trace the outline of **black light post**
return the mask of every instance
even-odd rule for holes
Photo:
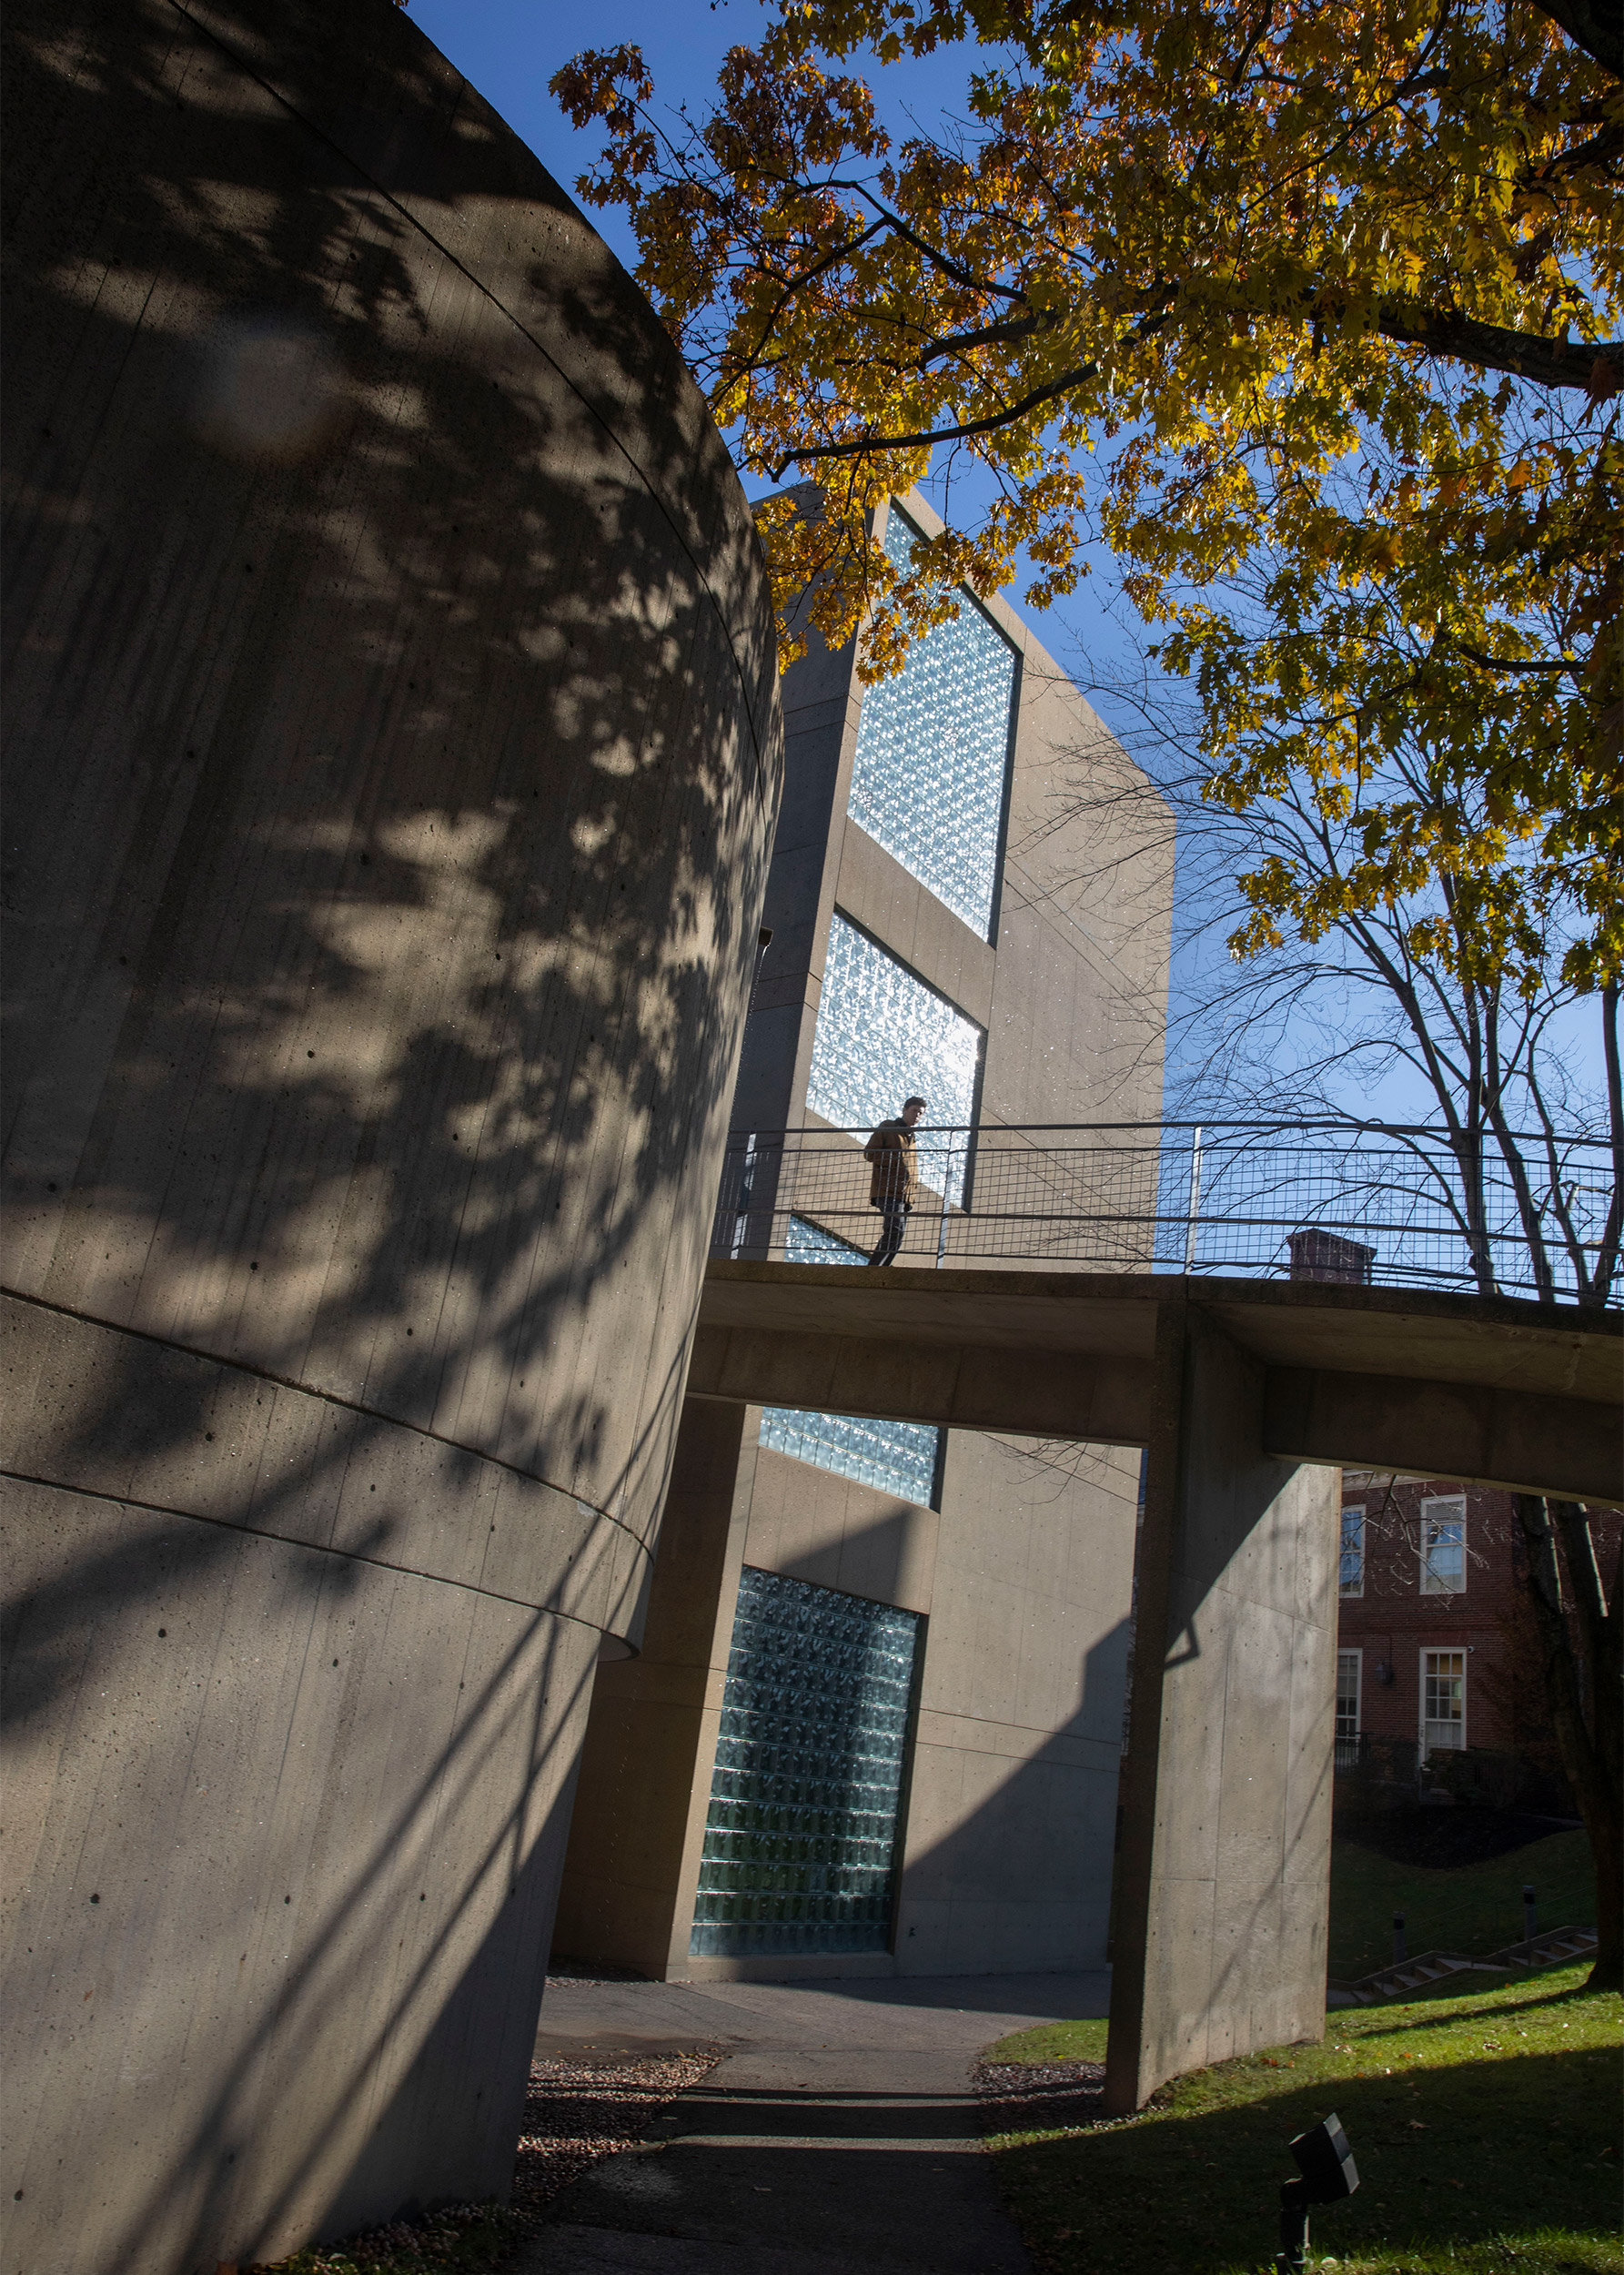
[[[1405,1912],[1397,1911],[1393,1916],[1393,1963],[1397,1965],[1404,1963],[1407,1959],[1406,1916]]]
[[[1274,2263],[1279,2275],[1301,2275],[1306,2265],[1309,2206],[1335,2201],[1351,2195],[1360,2183],[1354,2159],[1337,2117],[1334,2114],[1288,2143],[1302,2177],[1282,2184],[1280,2194],[1280,2250]]]
[[[1525,1884],[1522,1892],[1524,1921],[1524,1940],[1532,1942],[1538,1935],[1537,1914],[1537,1891],[1534,1884]]]

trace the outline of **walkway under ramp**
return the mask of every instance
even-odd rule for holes
[[[602,2160],[559,2197],[521,2275],[1030,2275],[1030,2262],[1001,2200],[982,2139],[970,2069],[980,2049],[1011,2031],[1050,2021],[1105,2013],[1109,1977],[1105,1971],[1070,1976],[833,1980],[797,1984],[550,1983],[543,2005],[538,2054],[721,2044],[724,2058],[703,2082],[682,2095],[646,2145]]]
[[[1595,1309],[1361,1284],[1226,1279],[1167,1273],[902,1269],[721,1261],[709,1268],[694,1342],[688,1396],[1145,1447],[1148,1454],[1136,1582],[1137,1626],[1115,1894],[1115,1962],[1105,2104],[1114,2114],[1137,2108],[1169,2076],[1324,2029],[1341,1463],[1606,1502],[1620,1498],[1621,1316]]]

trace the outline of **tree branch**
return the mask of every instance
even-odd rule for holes
[[[1624,381],[1624,341],[1573,342],[1486,324],[1456,313],[1408,305],[1387,304],[1377,310],[1377,328],[1383,336],[1398,343],[1418,347],[1432,355],[1464,361],[1554,388],[1572,388],[1591,394],[1609,392]],[[1599,364],[1616,374],[1612,387],[1597,385]]]
[[[1618,11],[1616,0],[1537,0],[1538,6],[1579,46],[1616,76],[1624,77],[1624,19]]]
[[[1575,343],[1509,330],[1445,311],[1386,306],[1378,311],[1377,329],[1385,337],[1437,357],[1466,361],[1555,388],[1574,388],[1592,396],[1609,394],[1624,385],[1624,341]],[[794,463],[859,457],[874,452],[968,440],[1005,429],[1097,376],[1100,363],[1094,359],[1062,373],[1010,405],[982,418],[928,430],[864,436],[832,443],[802,445],[784,453],[771,470],[777,480]],[[920,351],[919,367],[956,348],[1019,338],[1018,328],[992,327],[975,333],[949,337]],[[1144,342],[1165,328],[1171,314],[1165,308],[1141,320],[1123,344]],[[1541,668],[1499,663],[1498,669]]]
[[[984,345],[1001,345],[1018,341],[1052,324],[1054,319],[1048,310],[1028,316],[1008,324],[994,324],[963,333],[941,337],[922,350],[917,359],[919,369],[923,369],[933,361],[961,350]]]
[[[1543,661],[1503,658],[1491,655],[1460,642],[1452,642],[1455,652],[1488,671],[1579,676],[1583,666],[1576,660]]]
[[[969,439],[1005,428],[1086,381],[1098,370],[1094,363],[1066,372],[1028,394],[1014,404],[982,419],[937,429],[900,434],[865,436],[835,443],[799,445],[782,456],[771,470],[773,480],[780,480],[787,470],[797,463],[862,456],[869,453]]]

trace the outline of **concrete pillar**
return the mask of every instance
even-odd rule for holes
[[[722,443],[649,305],[555,183],[389,0],[43,0],[6,19],[7,1099],[0,1464],[5,1472],[8,1748],[4,2187],[11,2260],[35,2275],[162,2275],[280,2256],[415,2202],[506,2193],[594,1663],[637,1638],[700,1286],[778,789],[776,659],[758,543]]]
[[[1136,2108],[1165,2078],[1267,2045],[1323,2036],[1333,1754],[1339,1471],[1267,1460],[1262,1451],[1263,1370],[1204,1316],[1198,1305],[1163,1304],[1158,1330],[1158,1395],[1138,1568],[1135,1647],[1123,1842],[1119,1857],[1106,2104],[1115,2114]]]
[[[686,1975],[692,1911],[753,1481],[758,1409],[691,1399],[684,1405],[639,1658],[599,1668],[560,1896],[555,1938],[559,1950],[630,1967],[656,1980]]]

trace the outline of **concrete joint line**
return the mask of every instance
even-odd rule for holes
[[[596,1636],[605,1632],[595,1623],[582,1621],[567,1610],[506,1594],[449,1576],[283,1532],[273,1532],[224,1517],[211,1515],[21,1471],[0,1468],[0,1479],[174,1520],[212,1526],[304,1552],[331,1557],[339,1562],[355,1563],[500,1603],[584,1626]]]
[[[641,1553],[649,1553],[648,1543],[611,1511],[587,1502],[576,1491],[496,1454],[403,1418],[254,1363],[223,1354],[0,1285],[0,1298],[115,1335],[130,1337],[166,1352],[174,1352],[292,1392],[390,1429],[398,1429],[558,1494],[581,1507],[590,1508],[598,1518],[621,1531]],[[74,1491],[81,1490],[60,1480],[43,1479],[38,1481]],[[100,1494],[98,1498],[119,1500],[122,1496]]]

